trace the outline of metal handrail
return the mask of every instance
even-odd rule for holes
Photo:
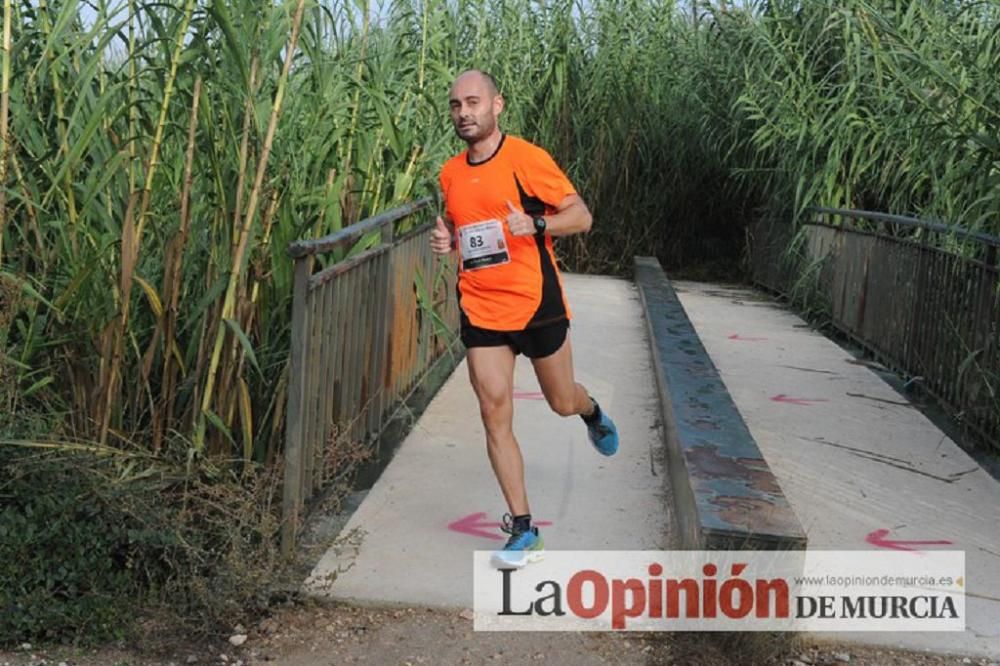
[[[818,217],[802,226],[806,241],[799,245],[795,242],[795,229],[792,224],[760,223],[754,231],[751,259],[755,281],[785,294],[810,275],[830,322],[893,368],[920,381],[921,388],[961,417],[962,427],[989,446],[1000,447],[1000,414],[992,391],[1000,375],[1000,350],[995,343],[1000,324],[1000,237],[913,218],[867,211],[815,207],[807,210]],[[937,239],[954,235],[972,239],[967,252],[941,246]],[[880,225],[896,225],[930,232],[918,240],[906,237],[911,234],[894,234]],[[820,218],[820,214],[872,220],[877,228]]]
[[[854,219],[864,219],[879,222],[925,229],[936,233],[947,234],[953,234],[968,239],[977,241],[993,247],[1000,247],[1000,236],[970,230],[963,227],[928,221],[912,217],[871,211],[823,207],[808,207],[808,212],[830,215],[838,215]],[[808,222],[805,224],[821,224],[816,222]]]
[[[434,197],[426,197],[415,201],[358,222],[336,232],[317,239],[294,241],[289,246],[287,252],[290,257],[297,259],[305,256],[323,253],[354,242],[368,233],[375,231],[384,226],[408,216],[434,202]]]

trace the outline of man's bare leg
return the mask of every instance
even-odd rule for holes
[[[542,391],[553,411],[562,416],[582,415],[589,416],[594,410],[593,404],[585,387],[575,381],[572,359],[572,351],[568,331],[567,336],[561,347],[555,353],[543,358],[531,360]]]
[[[601,455],[608,456],[614,455],[619,447],[618,433],[613,421],[604,413],[588,393],[585,387],[575,381],[573,369],[571,344],[568,334],[558,351],[546,357],[532,360],[535,371],[544,395],[553,411],[563,416],[580,415],[587,427],[588,438],[593,446]]]
[[[495,474],[512,515],[516,516],[530,514],[525,486],[523,460],[518,443],[512,431],[513,409],[513,377],[516,354],[507,346],[475,347],[468,349],[467,358],[471,382],[479,402],[481,415],[486,432],[487,452]]]

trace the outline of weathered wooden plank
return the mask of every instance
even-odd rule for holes
[[[305,386],[306,378],[304,374],[306,335],[309,326],[306,304],[309,278],[314,260],[310,257],[295,261],[294,267],[293,298],[291,324],[291,341],[288,398],[286,413],[285,458],[282,507],[283,516],[282,531],[282,550],[287,555],[292,551],[298,526],[302,500],[302,445],[304,422]]]

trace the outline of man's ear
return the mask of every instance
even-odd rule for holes
[[[500,115],[504,108],[504,98],[499,94],[494,97],[493,102],[493,107],[494,115]]]

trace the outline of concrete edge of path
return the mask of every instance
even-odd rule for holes
[[[803,550],[807,545],[807,536],[734,403],[656,258],[635,256],[635,278],[645,315],[664,425],[664,435],[681,545],[690,549]]]

